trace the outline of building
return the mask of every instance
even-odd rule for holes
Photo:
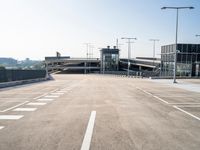
[[[109,45],[107,48],[104,48],[100,50],[101,60],[101,73],[104,73],[106,71],[118,71],[119,69],[119,49],[114,46],[112,50]]]
[[[69,73],[89,73],[100,72],[100,60],[97,58],[89,58],[91,59],[83,58],[71,58],[68,56],[61,56],[59,57],[45,57],[45,63],[47,67],[48,72],[51,73],[58,72],[67,73],[71,74]]]
[[[176,76],[180,76],[184,77],[189,76],[187,77],[196,76],[200,76],[200,44],[177,44],[177,69]],[[166,45],[161,47],[161,76],[167,76],[165,77],[173,76],[174,68],[174,60],[176,45],[174,44],[170,44],[172,45]]]

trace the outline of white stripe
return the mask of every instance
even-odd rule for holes
[[[152,96],[155,98],[167,104],[170,104],[168,102],[162,99],[157,96]]]
[[[138,89],[142,91],[147,94],[152,96],[152,94],[138,87],[135,87]]]
[[[95,120],[96,115],[96,111],[92,111],[90,117],[87,128],[83,141],[81,148],[81,150],[89,150],[90,149],[90,145],[93,131]]]
[[[17,108],[12,111],[34,111],[38,109],[36,108]]]
[[[4,126],[0,126],[0,130],[4,128]]]
[[[149,95],[153,96],[155,98],[167,104],[169,104],[169,103],[161,98],[150,93],[138,87],[136,88],[138,89]]]
[[[36,102],[37,103],[31,102],[33,103],[29,103],[25,105],[46,105],[48,103],[44,103]]]
[[[60,97],[57,95],[46,95],[48,96],[44,96],[48,98],[48,97],[52,98],[50,97],[55,98]]]
[[[175,105],[200,105],[200,103],[170,103],[168,104]]]
[[[42,98],[44,99],[39,99],[36,101],[53,101],[55,99],[48,99]]]
[[[44,93],[46,94],[43,94],[32,99],[37,99],[42,97],[48,95],[49,93]],[[51,91],[50,92],[50,93],[53,92],[57,91],[58,90],[60,89],[55,89]]]
[[[0,115],[0,120],[15,120],[19,119],[23,117],[23,115]]]
[[[6,109],[2,111],[0,111],[1,112],[5,112],[15,108],[19,106],[24,105],[24,104],[29,102],[30,101],[26,101],[24,102],[19,104],[12,107]]]
[[[200,121],[200,118],[182,109],[176,106],[172,106],[175,108],[182,112],[183,112],[188,115]]]
[[[58,93],[52,93],[50,94],[57,95],[63,95],[65,93],[61,93],[57,92]]]
[[[194,107],[200,107],[200,105],[187,105],[185,106],[177,106],[180,107],[184,108],[191,107],[192,109],[192,107],[196,108]]]

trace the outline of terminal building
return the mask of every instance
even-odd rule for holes
[[[200,75],[200,44],[178,44],[177,47],[177,69],[176,76],[185,77],[195,77],[193,76],[199,77]],[[174,59],[176,47],[175,43],[170,45],[166,45],[161,47],[161,76],[163,76],[168,77],[173,76],[174,66]]]
[[[45,64],[46,62],[48,72],[53,73],[53,72],[72,73],[83,73],[85,74],[90,73],[113,74],[122,74],[126,75],[128,67],[128,62],[130,62],[130,75],[135,75],[139,74],[145,77],[151,77],[155,76],[165,78],[169,78],[173,77],[174,71],[174,60],[176,45],[172,44],[170,45],[166,45],[161,47],[161,58],[138,57],[129,59],[125,58],[120,58],[119,54],[120,50],[115,46],[111,48],[109,45],[107,48],[102,48],[100,51],[100,58],[71,58],[68,56],[61,56],[60,54],[55,57],[45,57]],[[177,55],[177,69],[176,76],[181,77],[200,77],[200,44],[178,44],[177,47],[178,48]]]
[[[91,73],[112,74],[121,74],[126,75],[127,73],[128,64],[128,60],[129,59],[125,58],[120,59],[119,51],[121,51],[115,46],[111,47],[107,45],[107,48],[102,48],[100,51],[100,59],[98,58],[71,58],[68,56],[61,56],[61,54],[57,52],[55,57],[53,56],[45,57],[45,61],[46,67],[49,73],[65,73],[69,74],[73,73],[81,73],[86,74]],[[145,76],[154,76],[159,74],[160,70],[160,59],[147,58],[143,57],[138,57],[134,59],[132,58],[129,60],[130,64],[130,75],[135,75],[140,73],[141,74]]]
[[[112,48],[111,49],[109,45],[107,48],[104,48],[100,50],[101,60],[101,72],[104,73],[106,72],[104,71],[118,71],[119,69],[119,49],[115,48],[117,47],[115,46]]]

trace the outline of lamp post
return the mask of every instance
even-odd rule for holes
[[[179,9],[194,9],[194,7],[163,7],[161,8],[162,10],[167,9],[175,9],[176,11],[176,32],[175,45],[176,49],[175,47],[174,58],[174,70],[173,79],[173,83],[177,83],[176,80],[177,65],[177,52],[178,46],[177,48],[178,34],[178,21]]]
[[[154,66],[155,54],[155,45],[156,41],[159,41],[159,39],[150,39],[150,41],[153,41],[153,64]]]
[[[200,35],[198,34],[194,36],[199,37],[200,37]]]
[[[129,76],[130,60],[131,46],[131,40],[137,40],[137,38],[124,37],[120,39],[124,39],[128,40],[128,63],[127,72],[127,76]]]
[[[89,48],[91,43],[84,43],[82,44],[86,45],[86,59],[84,64],[85,68],[84,71],[85,75],[87,72],[87,68],[88,64],[86,63],[88,63],[89,53]]]

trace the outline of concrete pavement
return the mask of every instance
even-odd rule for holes
[[[166,84],[152,82],[144,79],[128,78],[105,75],[54,75],[55,80],[41,83],[4,89],[0,91],[0,149],[5,150],[71,150],[80,150],[85,143],[91,150],[160,150],[199,150],[200,144],[200,93],[179,88]],[[95,116],[91,117],[91,111],[95,111]],[[89,139],[91,135],[91,142]]]

